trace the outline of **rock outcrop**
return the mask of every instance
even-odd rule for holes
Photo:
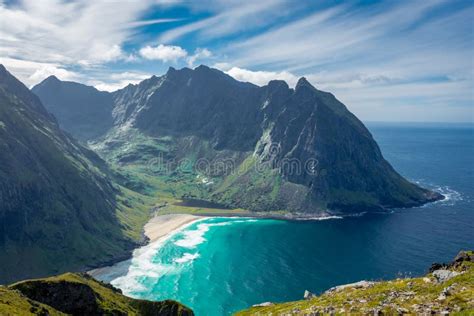
[[[469,315],[474,314],[474,251],[464,251],[459,254],[452,263],[442,264],[447,270],[436,270],[423,277],[399,279],[388,281],[373,282],[363,281],[335,287],[326,291],[320,295],[313,295],[307,291],[303,301],[290,302],[268,305],[255,305],[249,309],[236,313],[237,316],[252,315],[312,315],[335,314],[376,315],[448,315],[452,314]]]
[[[170,300],[154,302],[150,301],[133,299],[122,295],[121,291],[108,284],[97,281],[85,274],[66,273],[61,275],[44,279],[29,280],[16,283],[6,287],[0,287],[0,314],[13,315],[97,315],[116,315],[169,316],[190,316],[194,315],[191,309],[175,301]]]

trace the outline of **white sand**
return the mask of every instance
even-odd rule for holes
[[[186,214],[169,214],[167,215],[162,215],[153,217],[144,227],[144,232],[149,239],[151,243],[174,232],[178,229],[185,225],[190,223],[205,218],[203,217]]]

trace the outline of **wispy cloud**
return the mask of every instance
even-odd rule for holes
[[[273,19],[278,16],[285,15],[291,8],[288,1],[280,0],[264,0],[260,1],[211,1],[211,6],[215,6],[218,12],[207,18],[172,29],[159,36],[159,42],[171,43],[189,34],[197,33],[201,41],[209,40],[225,36],[234,35],[246,30],[258,28],[272,23]]]
[[[347,5],[343,5],[316,12],[304,18],[229,44],[222,52],[230,63],[238,68],[269,71],[275,73],[284,71],[294,75],[305,76],[318,87],[333,92],[364,119],[385,116],[383,109],[398,109],[419,105],[426,110],[435,111],[441,121],[444,113],[450,111],[450,103],[464,104],[465,115],[456,119],[474,119],[472,86],[474,86],[473,73],[474,66],[472,56],[474,49],[472,26],[473,7],[446,10],[446,1],[413,2],[384,3],[367,10],[357,10]],[[401,109],[399,115],[386,115],[387,119],[406,119]],[[424,120],[423,116],[418,112],[411,120]],[[446,102],[444,109],[439,106],[440,102]],[[373,110],[377,101],[379,112]],[[472,111],[467,110],[469,103]]]
[[[159,1],[147,0],[132,3],[127,1],[119,3],[111,1],[96,1],[88,0],[73,2],[46,0],[42,1],[24,0],[18,3],[8,4],[0,3],[0,56],[4,57],[6,66],[28,84],[33,84],[40,77],[39,73],[45,73],[44,69],[53,69],[51,65],[58,69],[48,72],[65,73],[72,68],[83,67],[88,68],[120,60],[127,61],[133,59],[133,55],[123,51],[123,43],[131,36],[137,27],[159,23],[172,22],[172,18],[147,20],[140,19],[146,10],[159,3]],[[27,75],[25,65],[30,65]],[[18,68],[22,60],[26,62]]]
[[[184,19],[174,18],[164,18],[160,19],[156,19],[146,20],[131,22],[126,25],[126,27],[136,27],[147,26],[157,24],[169,23],[174,22],[182,21]]]
[[[172,0],[147,0],[136,2],[92,1],[21,0],[7,3],[0,0],[0,61],[29,86],[52,74],[66,80],[76,80],[109,90],[135,82],[152,72],[159,74],[169,65],[194,67],[197,63],[211,63],[238,79],[263,85],[272,79],[283,79],[293,86],[299,77],[304,76],[317,87],[332,92],[363,119],[404,119],[403,114],[409,109],[413,110],[412,120],[424,120],[421,109],[430,111],[430,119],[443,120],[449,112],[449,120],[474,120],[473,99],[474,47],[472,21],[474,14],[474,4],[460,0],[404,1],[396,2],[383,0],[362,4],[354,2],[335,4],[331,1],[308,1],[268,0],[257,1],[219,0],[186,1]],[[129,74],[118,79],[117,74]]]
[[[196,62],[198,60],[205,59],[203,60],[209,59],[213,55],[211,51],[209,49],[205,48],[197,48],[194,53],[193,55],[192,55],[187,58],[187,62],[188,66],[192,67]]]

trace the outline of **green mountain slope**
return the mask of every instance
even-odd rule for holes
[[[97,281],[85,274],[77,274],[68,273],[61,275],[44,279],[36,279],[19,282],[6,287],[0,287],[0,315],[7,315],[120,315],[193,316],[193,311],[175,301],[170,300],[155,302],[133,299],[122,295],[120,291],[111,286]]]
[[[112,185],[105,174],[109,172],[104,162],[93,152],[83,147],[69,136],[60,130],[55,120],[44,108],[38,98],[4,68],[0,67],[0,283],[72,270],[82,269],[86,266],[109,261],[126,255],[136,244],[139,234],[126,224],[132,225],[135,216],[147,216],[132,214],[128,217],[122,214],[129,209],[122,203],[124,199],[118,187]],[[138,233],[144,218],[139,224]]]

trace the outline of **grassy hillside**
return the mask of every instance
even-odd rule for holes
[[[122,295],[121,291],[98,281],[84,274],[68,273],[61,275],[44,279],[29,280],[16,283],[6,287],[0,287],[0,315],[7,315],[165,315],[169,316],[176,315],[189,316],[193,315],[192,310],[177,302],[170,300],[155,302],[133,299]]]
[[[332,314],[381,315],[422,314],[426,315],[448,313],[462,315],[474,315],[474,251],[461,252],[456,258],[453,263],[445,265],[433,265],[432,272],[423,277],[399,279],[381,282],[368,282],[333,288],[320,295],[304,300],[278,304],[266,303],[267,306],[258,306],[236,313],[240,316],[249,315],[309,315]],[[444,280],[440,275],[450,275]]]
[[[80,270],[86,267],[108,262],[127,256],[141,238],[141,230],[148,217],[151,202],[144,197],[117,185],[111,179],[113,173],[100,158],[61,130],[54,118],[46,111],[37,97],[0,64],[0,284],[22,279]]]

